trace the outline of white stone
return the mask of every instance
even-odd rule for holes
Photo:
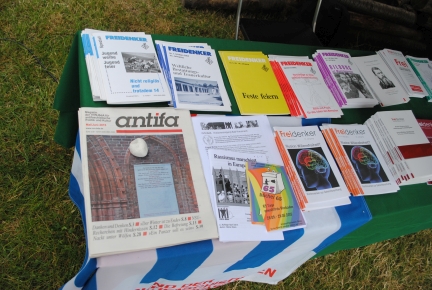
[[[133,155],[136,157],[145,157],[148,153],[148,146],[146,142],[141,138],[137,138],[130,143],[129,148],[130,151],[132,155]]]

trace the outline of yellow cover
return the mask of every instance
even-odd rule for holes
[[[244,115],[256,115],[260,114],[271,115],[285,115],[290,113],[288,106],[266,55],[261,52],[245,51],[219,51],[220,56],[227,74],[231,86],[241,114]]]

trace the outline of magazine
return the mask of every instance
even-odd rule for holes
[[[345,108],[359,108],[372,107],[378,104],[378,102],[372,94],[368,85],[352,61],[349,53],[333,50],[318,50],[313,56],[322,74],[327,85],[333,94],[340,107]]]
[[[422,58],[410,56],[406,56],[406,58],[411,67],[421,82],[427,93],[426,99],[427,98],[431,103],[432,99],[432,63],[426,58]]]
[[[222,78],[215,51],[205,44],[178,43],[159,41],[155,41],[160,59],[162,59],[164,73],[170,87],[173,107],[201,111],[220,111],[231,112],[231,104]]]
[[[79,112],[81,153],[84,185],[83,191],[85,203],[86,222],[89,256],[94,257],[169,246],[189,242],[214,238],[218,236],[217,229],[192,127],[189,111],[170,108],[81,108]]]
[[[343,114],[332,94],[326,85],[322,76],[315,62],[309,59],[305,59],[282,57],[273,57],[271,60],[272,67],[279,68],[279,73],[275,72],[279,82],[284,79],[288,82],[281,89],[293,103],[299,103],[292,107],[300,107],[301,111],[295,110],[296,116],[300,116],[306,118],[321,118],[325,117],[334,118],[340,118]],[[290,105],[290,110],[292,110]]]
[[[342,205],[351,203],[349,199],[350,194],[346,186],[323,137],[317,126],[306,126],[304,127],[275,127],[276,138],[276,142],[294,191],[301,208],[305,210],[311,210]]]
[[[354,195],[364,194],[362,195],[374,195],[395,192],[400,189],[393,177],[380,151],[366,125],[342,125],[326,124],[321,127],[326,140],[332,143],[331,149],[337,161],[345,180],[351,185],[358,185],[358,189],[349,185],[350,192]]]
[[[106,96],[107,103],[112,104],[127,104],[136,103],[165,102],[171,100],[170,95],[166,81],[161,70],[161,66],[158,59],[151,35],[135,32],[98,32],[92,33],[92,37],[95,53],[97,60],[96,69],[98,69],[102,80],[101,87]]]
[[[377,53],[387,64],[394,74],[399,80],[402,85],[408,94],[412,97],[423,97],[427,95],[427,92],[418,78],[408,63],[402,52],[394,50],[388,49],[384,49],[377,52]]]
[[[405,103],[409,101],[409,97],[403,87],[399,82],[397,78],[395,78],[385,62],[384,62],[380,56],[376,55],[370,55],[372,56],[354,57],[351,59],[357,66],[362,74],[362,75],[371,88],[373,93],[383,107]]]
[[[241,115],[257,115],[261,114],[270,115],[286,115],[290,113],[288,106],[274,74],[267,56],[261,52],[253,51],[219,51],[220,56],[240,111]]]

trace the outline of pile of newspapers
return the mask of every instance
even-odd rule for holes
[[[402,110],[400,111],[384,111],[376,113],[370,118],[365,123],[374,137],[380,151],[390,169],[392,175],[399,185],[404,185],[422,183],[428,182],[432,180],[432,145],[429,141],[411,110]]]
[[[143,103],[166,102],[171,100],[170,93],[162,72],[161,67],[153,43],[151,35],[146,34],[143,32],[109,32],[86,29],[81,32],[82,41],[92,94],[93,101],[105,101],[109,104],[128,104]]]
[[[162,70],[168,85],[171,97],[170,105],[177,108],[201,111],[214,111],[231,112],[231,105],[222,77],[215,50],[205,43],[180,43],[168,42],[156,40],[155,43]]]

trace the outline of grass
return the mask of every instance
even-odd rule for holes
[[[60,78],[75,31],[87,28],[117,31],[142,31],[152,34],[165,34],[234,39],[235,12],[213,11],[193,11],[183,8],[180,0],[91,0],[52,1],[32,0],[1,0],[0,5],[0,149],[0,289],[57,289],[76,274],[82,264],[85,250],[84,235],[79,212],[69,199],[67,190],[73,151],[62,147],[52,142],[58,114],[52,107],[57,83],[38,63],[31,53],[16,41],[31,49],[56,79]],[[309,261],[285,280],[275,286],[244,282],[230,284],[220,289],[432,289],[432,230],[426,230],[419,233],[375,244],[359,249],[347,250]],[[278,17],[278,15],[262,15],[262,17]]]

